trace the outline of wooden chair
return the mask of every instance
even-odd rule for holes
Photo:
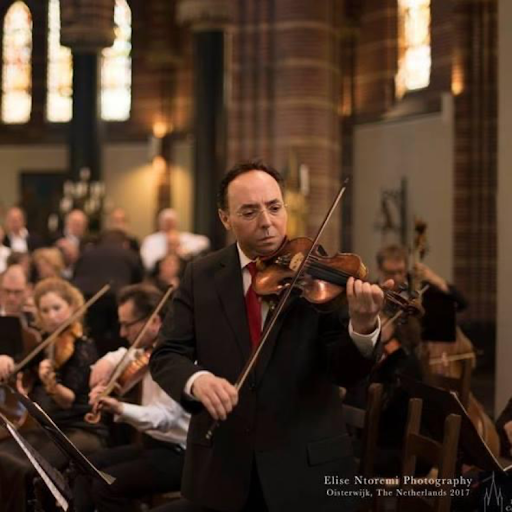
[[[375,459],[376,455],[379,424],[382,407],[383,385],[378,383],[374,383],[369,386],[367,408],[363,409],[344,404],[343,409],[345,420],[348,426],[356,430],[361,432],[361,445],[362,443],[361,456],[359,462],[359,474],[366,477],[373,477]]]
[[[443,441],[439,442],[420,433],[422,409],[422,399],[414,398],[409,401],[409,409],[403,459],[402,476],[414,476],[418,457],[438,469],[437,479],[449,479],[455,477],[457,454],[461,420],[460,416],[452,414],[445,419]],[[428,499],[417,496],[401,496],[398,500],[398,511],[403,512],[409,512],[413,510],[417,512],[450,512],[451,499],[449,487],[442,486],[431,490],[445,489],[443,495]],[[401,489],[409,489],[418,490],[418,486],[402,486]]]
[[[436,373],[429,372],[426,377],[426,383],[430,385],[450,391],[455,391],[458,395],[460,400],[466,409],[468,408],[470,392],[471,379],[473,363],[472,359],[468,358],[461,361],[461,377],[452,377]]]

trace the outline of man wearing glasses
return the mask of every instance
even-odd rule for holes
[[[134,500],[153,494],[179,490],[180,485],[189,415],[156,384],[147,371],[142,378],[142,396],[140,405],[131,404],[113,397],[100,397],[112,373],[126,352],[127,348],[121,348],[116,351],[108,353],[93,366],[90,379],[91,389],[90,404],[100,403],[100,410],[113,414],[115,422],[123,422],[131,425],[142,434],[142,445],[121,446],[103,450],[90,457],[91,462],[100,469],[115,477],[116,481],[110,486],[99,480],[92,482],[83,477],[78,478],[74,488],[76,512],[97,511],[105,512],[130,510]],[[121,336],[127,339],[130,344],[134,342],[144,324],[158,304],[162,295],[156,288],[143,284],[124,287],[118,295],[118,312]],[[161,326],[164,313],[152,320],[141,341],[140,352],[151,350]]]
[[[270,307],[251,289],[256,257],[271,255],[281,247],[286,237],[287,214],[283,199],[283,180],[277,171],[262,162],[249,162],[238,165],[226,174],[219,188],[218,201],[220,221],[236,238],[235,244],[189,264],[175,296],[150,363],[152,375],[162,388],[192,413],[181,493],[191,502],[169,505],[169,510],[231,511],[236,512],[292,511],[296,512],[354,510],[354,496],[335,497],[327,491],[350,491],[354,467],[350,440],[346,432],[338,386],[351,384],[368,373],[373,363],[380,327],[378,315],[384,301],[382,288],[350,278],[346,286],[351,325],[342,322],[340,310],[322,314],[302,298],[292,296],[255,368],[239,392],[233,385],[253,350],[257,347]],[[212,439],[205,437],[214,418],[221,422]],[[332,477],[347,479],[347,486],[333,489]]]

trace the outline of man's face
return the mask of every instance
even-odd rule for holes
[[[87,218],[83,212],[75,211],[70,213],[67,219],[66,226],[69,233],[78,238],[82,238],[84,235],[87,228],[88,222]]]
[[[120,335],[128,341],[131,346],[133,344],[147,319],[147,317],[143,317],[136,309],[132,300],[130,300],[118,307],[118,316],[120,328]],[[147,329],[139,346],[143,348],[151,346],[157,336],[160,325],[160,321],[158,316]]]
[[[5,315],[11,315],[16,316],[22,313],[27,294],[27,282],[23,275],[17,273],[13,274],[8,271],[3,277],[0,286],[0,301],[5,311]]]
[[[405,261],[401,259],[388,259],[384,260],[379,270],[379,281],[382,283],[389,279],[393,279],[396,287],[406,284],[407,280],[407,266]]]
[[[23,229],[25,225],[25,221],[23,212],[18,208],[11,208],[7,213],[5,221],[6,231],[11,232],[18,233],[22,229]]]
[[[246,256],[253,259],[259,256],[265,256],[273,253],[280,247],[286,234],[287,214],[279,184],[272,176],[263,171],[253,170],[240,175],[229,184],[227,192],[227,211],[219,210],[219,216],[226,229],[231,230]]]
[[[169,210],[164,210],[160,215],[158,219],[158,224],[159,230],[165,232],[169,232],[177,229],[177,220],[176,215],[173,211]]]
[[[110,227],[113,229],[127,230],[128,222],[126,214],[124,210],[120,208],[116,208],[116,209],[112,211],[110,218]]]

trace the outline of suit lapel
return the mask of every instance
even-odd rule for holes
[[[243,293],[243,284],[241,268],[236,245],[233,245],[226,251],[226,255],[221,261],[217,272],[215,273],[214,280],[220,302],[230,325],[233,331],[244,362],[250,357],[251,347],[250,335],[245,307],[245,301]]]
[[[214,280],[218,296],[224,312],[233,331],[244,362],[248,360],[251,354],[252,347],[243,292],[243,282],[237,248],[235,244],[226,250],[226,255],[220,262],[218,270],[215,274]],[[261,353],[255,369],[256,382],[259,383],[263,377],[275,348],[278,336],[288,313],[291,307],[299,297],[299,294],[292,293],[280,316],[277,320]],[[266,321],[270,321],[270,311]]]

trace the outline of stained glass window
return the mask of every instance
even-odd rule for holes
[[[399,49],[398,72],[396,76],[396,90],[398,98],[402,96],[408,91],[426,88],[430,82],[431,58],[431,48],[430,25],[431,21],[430,6],[430,0],[398,0],[399,40]]]
[[[59,0],[49,0],[48,29],[48,57],[47,80],[47,106],[46,115],[49,122],[69,122],[72,116],[72,79],[73,75],[72,58],[72,54],[70,49],[60,45],[60,7]]]
[[[116,0],[114,17],[115,29],[115,41],[112,47],[104,49],[102,53],[101,76],[101,111],[103,119],[109,121],[123,121],[129,119],[131,106],[131,85],[132,81],[131,58],[131,13],[130,8],[126,0]]]
[[[30,120],[32,105],[32,18],[29,8],[23,1],[15,1],[5,14],[3,29],[3,63],[1,114],[3,123],[16,124],[26,123]]]

